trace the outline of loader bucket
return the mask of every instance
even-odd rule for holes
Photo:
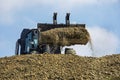
[[[50,44],[54,45],[67,46],[78,44],[84,45],[88,43],[87,42],[89,41],[89,34],[87,30],[85,28],[85,24],[70,24],[69,26],[65,24],[59,24],[55,25],[49,24],[38,24],[38,29],[42,31],[40,31],[39,40],[39,44]]]

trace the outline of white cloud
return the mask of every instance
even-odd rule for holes
[[[65,52],[65,48],[73,48],[75,50],[77,55],[82,56],[92,56],[92,52],[91,47],[89,44],[89,43],[86,45],[77,45],[67,46],[63,47],[62,52],[63,54]]]
[[[90,33],[92,40],[93,48],[95,57],[96,56],[101,56],[111,54],[115,54],[116,53],[118,48],[120,44],[119,39],[114,33],[110,32],[103,28],[99,27],[92,27],[90,28],[89,26],[88,30]]]
[[[72,5],[70,6],[75,5],[76,5],[76,4],[80,6],[81,5],[95,4],[103,3],[108,4],[115,3],[119,1],[120,0],[32,0],[32,1],[26,0],[27,4],[28,2],[29,1],[29,4],[28,5],[32,3],[33,4],[49,4],[54,5],[61,6],[65,5],[63,6],[67,5],[65,6]]]
[[[77,55],[84,56],[96,56],[98,57],[112,54],[116,54],[117,52],[117,50],[120,44],[119,39],[118,37],[111,32],[110,32],[103,28],[99,27],[89,27],[88,30],[91,36],[92,46],[92,50],[91,47],[90,43],[86,44],[88,45],[78,45],[70,46],[70,48],[74,48],[72,49],[76,50]],[[65,48],[64,46],[63,50],[62,54],[63,53],[66,47]]]
[[[4,24],[9,23],[13,23],[14,19],[13,15],[14,13],[15,12],[21,8],[22,8],[23,4],[23,0],[0,0],[0,14],[1,12],[0,17],[0,22],[2,23],[6,23]]]
[[[16,10],[21,8],[25,8],[27,6],[34,6],[39,5],[39,6],[44,5],[48,6],[46,5],[54,5],[52,6],[56,7],[54,6],[59,7],[57,6],[62,7],[64,6],[66,7],[70,6],[68,7],[76,5],[81,6],[82,4],[82,6],[90,4],[96,4],[103,3],[107,4],[116,3],[120,1],[118,0],[0,0],[0,8],[1,12],[7,12]]]
[[[107,4],[116,3],[120,0],[0,0],[0,22],[10,23],[14,21],[14,13],[20,10],[24,11],[26,8],[27,7],[31,7],[31,8],[35,6],[37,6],[41,8],[41,6],[44,6],[45,7],[49,5],[53,7],[54,9],[54,10],[58,11],[62,11],[67,12],[74,8],[75,6],[79,7],[77,6],[83,6],[93,4],[105,4],[103,3]],[[6,18],[5,16],[7,16],[7,20]]]
[[[12,10],[17,9],[21,7],[21,5],[22,7],[24,2],[23,1],[25,0],[0,0],[0,10],[3,12],[10,12],[11,10],[14,11]]]

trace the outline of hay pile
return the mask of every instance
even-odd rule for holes
[[[99,58],[89,57],[83,57],[75,55],[56,54],[55,54],[34,54],[30,55],[23,55],[10,57],[0,58],[0,80],[120,80],[120,54],[116,55],[107,56]]]
[[[56,28],[42,32],[41,31],[41,36],[39,40],[41,45],[41,43],[52,44],[64,46],[68,46],[76,44],[84,44],[84,45],[88,42],[90,37],[88,32],[85,28],[79,27],[66,27],[62,28]]]

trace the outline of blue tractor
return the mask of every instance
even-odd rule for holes
[[[37,24],[37,28],[35,29],[23,29],[22,33],[21,34],[20,39],[17,40],[16,45],[15,54],[18,55],[24,54],[39,53],[43,53],[47,52],[48,53],[61,54],[61,46],[59,45],[55,45],[43,43],[40,43],[41,33],[42,32],[52,29],[56,28],[60,28],[72,26],[73,27],[80,26],[85,27],[85,24],[70,24],[70,20],[69,19],[70,13],[67,13],[65,18],[65,22],[67,23],[63,24],[57,24],[57,13],[54,13],[53,18],[53,23],[51,24],[43,23],[39,23]]]

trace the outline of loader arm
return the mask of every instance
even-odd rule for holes
[[[15,55],[19,55],[19,50],[20,44],[20,40],[19,38],[16,42],[15,53]]]

